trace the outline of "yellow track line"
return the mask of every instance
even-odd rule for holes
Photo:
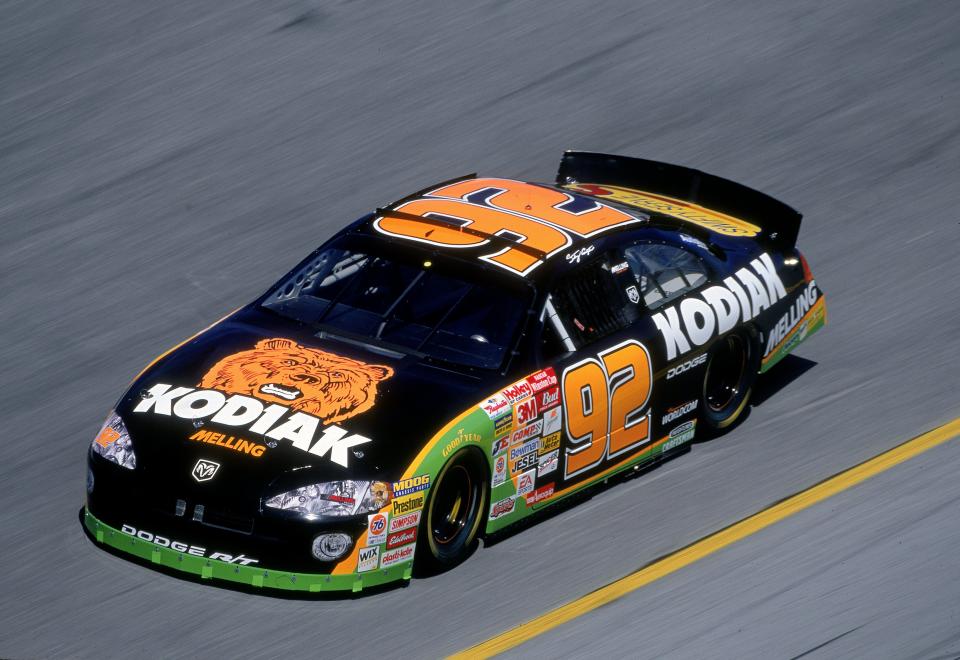
[[[451,656],[451,658],[486,658],[502,653],[599,607],[613,601],[815,504],[841,492],[947,441],[960,434],[960,417],[950,422],[902,444],[732,525],[597,590],[506,631],[488,640]]]

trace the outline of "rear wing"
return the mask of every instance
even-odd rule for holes
[[[693,204],[705,211],[714,211],[751,224],[760,229],[759,239],[781,249],[794,248],[798,236],[802,215],[791,207],[765,194],[729,180],[686,167],[637,158],[589,152],[567,151],[563,155],[557,175],[557,184],[564,187],[573,184],[592,184],[616,186],[628,189],[625,193],[636,192],[650,193],[677,201]],[[684,214],[667,213],[682,218]],[[625,203],[631,203],[614,195]]]

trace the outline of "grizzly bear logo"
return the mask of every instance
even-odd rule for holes
[[[376,401],[378,383],[392,376],[394,371],[389,366],[368,364],[331,353],[303,346],[291,340],[278,338],[260,340],[254,348],[227,356],[214,365],[204,376],[199,386],[231,393],[249,395],[265,401],[279,403],[322,419],[325,424],[340,422],[371,409]]]

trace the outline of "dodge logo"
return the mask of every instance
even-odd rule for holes
[[[212,461],[202,459],[197,462],[192,471],[192,476],[199,482],[207,481],[213,478],[220,466],[220,464]]]

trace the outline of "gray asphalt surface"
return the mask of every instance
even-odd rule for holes
[[[481,641],[960,414],[960,267],[957,192],[960,154],[960,15],[954,1],[845,0],[834,2],[469,2],[185,2],[145,3],[5,0],[0,7],[0,341],[5,390],[0,405],[6,440],[0,448],[0,550],[5,574],[0,604],[0,656],[380,656],[436,657]],[[769,192],[805,212],[800,242],[827,297],[830,326],[798,351],[803,357],[772,371],[748,420],[728,436],[480,552],[455,571],[372,597],[334,602],[291,601],[232,592],[178,580],[117,559],[91,546],[76,520],[83,493],[85,450],[107,411],[133,375],[156,354],[252,298],[334,230],[377,205],[465,171],[549,181],[564,147],[623,153],[696,166]],[[869,497],[852,492],[630,598],[637,610],[604,608],[576,627],[621,653],[696,655],[696,651],[799,653],[860,624],[856,617],[838,617],[836,629],[826,625],[828,596],[818,562],[783,563],[801,537],[831,556],[852,556],[847,566],[831,566],[835,603],[876,605],[894,587],[860,577],[901,567],[928,588],[904,590],[880,632],[873,623],[838,641],[877,656],[929,656],[957,648],[948,638],[922,635],[932,607],[958,602],[960,586],[949,544],[959,530],[946,481],[957,450],[943,449],[941,471],[905,466],[886,475]],[[662,597],[668,608],[654,648],[643,644]],[[564,655],[575,649],[557,636],[530,649]],[[852,523],[835,528],[822,507],[846,514]],[[723,580],[732,573],[751,577],[749,591]],[[732,629],[754,632],[704,646]],[[929,628],[939,636],[949,626],[941,616]],[[774,644],[788,626],[789,644]]]

